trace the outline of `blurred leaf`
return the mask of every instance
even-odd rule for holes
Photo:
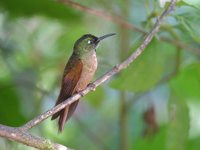
[[[188,140],[187,144],[187,148],[185,149],[190,150],[199,150],[200,144],[199,140],[200,142],[200,137],[196,137],[198,138],[190,139]]]
[[[64,66],[72,52],[74,43],[83,33],[90,33],[101,36],[103,33],[112,32],[121,33],[123,27],[118,28],[116,24],[93,15],[89,15],[70,7],[63,5],[56,0],[36,0],[30,1],[26,0],[0,0],[0,42],[0,73],[0,88],[0,123],[12,125],[18,125],[23,122],[26,118],[30,118],[54,106],[56,97],[57,97]],[[188,73],[179,83],[180,75],[185,73],[185,65],[195,63],[199,58],[187,51],[188,49],[197,48],[199,51],[199,44],[194,41],[199,41],[200,30],[199,26],[200,20],[198,8],[194,9],[196,5],[191,1],[186,1],[194,6],[182,3],[182,7],[177,8],[175,13],[166,18],[167,27],[179,36],[180,41],[173,41],[175,45],[180,43],[183,48],[180,66],[182,70],[174,80],[175,84],[169,86],[166,82],[164,90],[158,85],[156,92],[141,95],[139,102],[134,102],[135,108],[131,107],[127,112],[128,121],[126,122],[127,132],[127,139],[130,149],[147,150],[151,150],[181,149],[199,149],[198,139],[187,139],[189,122],[188,115],[187,101],[180,101],[184,98],[199,98],[199,88],[195,89],[197,82],[197,75],[192,71],[188,71]],[[82,123],[78,122],[76,116],[73,116],[65,126],[65,131],[61,134],[57,134],[57,121],[45,120],[43,123],[32,130],[32,133],[42,135],[70,147],[77,149],[97,150],[108,149],[120,149],[119,138],[121,135],[119,122],[120,104],[120,90],[127,90],[137,92],[148,90],[158,83],[161,78],[166,76],[172,72],[174,68],[176,51],[175,46],[154,39],[147,49],[144,52],[134,63],[114,77],[117,80],[111,80],[111,84],[116,90],[104,87],[98,87],[96,91],[91,93],[85,98],[94,108],[89,109],[85,108],[78,110]],[[96,1],[91,0],[87,1],[76,0],[75,2],[125,18],[140,28],[147,27],[151,27],[154,21],[154,17],[149,23],[146,19],[152,14],[156,13],[155,19],[161,10],[158,6],[158,1],[131,1],[127,3],[121,0],[113,1],[100,0]],[[116,63],[122,51],[117,51],[119,43],[123,44],[119,36],[112,40],[104,41],[97,52],[100,64],[96,76],[98,77]],[[141,115],[143,111],[149,103],[145,100],[150,100],[155,106],[158,117],[158,122],[164,118],[169,116],[169,125],[164,128],[160,127],[158,132],[154,136],[146,138],[141,138],[144,126]],[[172,110],[170,109],[170,115],[162,109],[166,107],[170,88],[173,88],[170,102],[175,101],[176,109],[176,115],[174,120],[170,118]],[[130,31],[129,43],[135,43],[142,34]],[[25,148],[17,147],[3,147],[0,139],[0,149],[13,149],[17,150],[30,149],[30,147]],[[165,37],[171,39],[171,33],[160,30],[159,36]],[[133,93],[127,92],[127,100],[132,99]],[[13,79],[11,83],[3,80],[4,77]],[[198,120],[194,116],[194,125],[198,127]],[[195,76],[195,82],[190,78]],[[130,53],[136,48],[136,44]],[[124,9],[127,13],[124,16]],[[195,115],[198,117],[198,110]],[[146,21],[146,25],[141,23]],[[156,100],[160,100],[159,105]],[[106,148],[101,148],[104,144]],[[187,84],[182,80],[186,80]]]
[[[17,93],[16,89],[11,82],[0,81],[1,85],[0,94],[0,124],[3,124],[13,126],[17,126],[21,125],[26,121],[21,112],[20,103],[20,99],[18,94]]]
[[[184,34],[185,35],[189,34],[192,39],[197,42],[200,43],[200,29],[198,28],[200,25],[200,16],[198,15],[200,12],[200,10],[196,10],[198,11],[193,11],[192,13],[190,12],[184,13],[186,14],[178,15],[176,17],[177,19],[180,24],[179,30],[180,29],[182,29]]]
[[[30,119],[37,114],[39,113],[36,111],[35,110],[37,104],[36,103],[41,101],[37,101],[36,92],[41,93],[43,94],[39,87],[36,86],[37,72],[35,69],[36,68],[29,67],[25,67],[27,68],[23,68],[23,70],[19,72],[15,72],[13,78],[14,81],[16,85],[16,90],[19,96],[20,96],[21,106],[21,111],[24,115],[25,117]],[[37,110],[40,111],[40,107],[38,106],[37,105]]]
[[[58,19],[69,20],[71,21],[76,20],[80,18],[80,12],[79,14],[69,7],[52,0],[30,0],[32,1],[24,0],[0,0],[0,7],[6,10],[13,16],[23,16],[42,15],[40,14],[51,17]]]
[[[183,99],[196,99],[200,100],[200,63],[196,63],[189,66],[180,72],[177,77],[172,80],[171,83],[170,83],[174,91]]]
[[[163,150],[165,149],[165,144],[166,136],[167,128],[165,127],[161,127],[158,133],[153,137],[146,138],[140,139],[135,143],[133,144],[133,148],[131,149],[144,150],[160,150],[158,149]]]
[[[122,90],[126,90],[135,92],[139,92],[147,90],[154,86],[160,79],[165,68],[165,62],[166,64],[168,60],[169,61],[168,55],[175,50],[175,46],[160,41],[154,40],[153,40],[150,45],[149,45],[141,56],[132,64],[120,74],[119,74],[117,78],[111,82],[111,86],[114,88]]]
[[[171,105],[169,112],[170,112],[169,117],[169,124],[165,127],[160,127],[158,132],[155,136],[151,137],[144,138],[137,141],[133,144],[133,148],[131,149],[147,150],[145,149],[152,150],[158,150],[156,149],[165,150],[183,150],[186,145],[188,139],[189,125],[189,113],[187,105],[185,101],[181,101],[181,99],[174,94],[176,93],[172,93],[170,100],[170,107]]]
[[[186,102],[181,100],[183,99],[182,98],[178,96],[176,92],[172,91],[170,99],[169,118],[169,123],[167,132],[166,146],[166,150],[184,150],[188,139],[189,129],[190,120],[189,115],[189,110]]]
[[[182,0],[181,0],[177,2],[176,5],[177,6],[187,6],[192,7],[198,10],[200,10],[200,7],[197,5],[196,4],[194,1],[187,1],[189,2]]]
[[[86,97],[87,101],[93,106],[95,107],[99,107],[105,98],[105,92],[103,88],[104,87],[98,87],[94,92],[90,92]]]

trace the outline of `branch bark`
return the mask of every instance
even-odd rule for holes
[[[29,146],[39,149],[44,150],[73,150],[71,149],[66,147],[60,144],[54,143],[47,139],[42,138],[40,137],[34,136],[29,133],[25,131],[20,130],[20,128],[8,127],[9,126],[0,125],[0,136],[23,144]]]
[[[107,20],[115,23],[123,27],[124,28],[139,32],[143,34],[144,35],[148,34],[147,33],[146,31],[135,26],[126,20],[120,17],[121,16],[112,15],[103,11],[97,10],[91,8],[70,0],[56,0],[59,2],[72,7],[83,12],[100,17]],[[188,51],[198,56],[200,56],[199,48],[195,48],[191,47],[188,45],[180,41],[178,41],[175,39],[169,39],[164,37],[160,37],[160,40],[164,41],[171,44],[176,45],[176,46]]]
[[[147,34],[147,32],[139,28],[134,26],[130,23],[125,20],[119,16],[113,16],[108,13],[104,12],[106,11],[101,11],[93,9],[88,7],[72,1],[70,0],[57,0],[60,2],[70,6],[81,11],[97,16],[113,22],[118,24],[124,27],[125,28],[140,32],[144,34]]]
[[[103,83],[122,70],[128,67],[129,63],[130,64],[138,58],[153,38],[158,31],[165,16],[166,16],[173,10],[175,6],[176,0],[172,0],[170,4],[157,20],[154,26],[150,32],[149,32],[144,40],[141,45],[137,48],[135,52],[128,57],[128,58],[118,65],[117,65],[94,82],[82,91],[65,100],[65,101],[53,108],[47,111],[28,122],[24,125],[18,128],[14,128],[2,125],[0,125],[0,136],[3,137],[22,143],[26,145],[34,147],[40,149],[50,149],[61,150],[61,148],[67,150],[69,150],[69,148],[65,147],[64,146],[59,144],[53,143],[49,140],[46,140],[39,137],[36,137],[28,133],[28,130],[40,123],[65,107],[76,101],[91,91],[95,88]]]

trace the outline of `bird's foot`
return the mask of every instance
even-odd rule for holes
[[[96,90],[96,85],[93,83],[89,83],[88,86],[91,87],[91,90],[94,91]]]
[[[79,93],[82,98],[84,95],[83,91],[80,91]]]

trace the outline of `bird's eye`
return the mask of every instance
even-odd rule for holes
[[[87,40],[89,41],[86,43],[91,44],[91,40]]]

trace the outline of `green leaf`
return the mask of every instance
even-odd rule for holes
[[[197,41],[196,42],[200,43],[200,32],[199,28],[200,22],[200,18],[198,14],[200,13],[200,10],[194,10],[193,8],[194,11],[187,12],[181,15],[176,15],[175,17],[179,23],[180,24],[179,29],[181,29],[183,33],[183,37],[184,36],[188,34],[190,36],[190,40],[192,37],[193,41]]]
[[[200,144],[199,140],[200,142],[200,137],[196,137],[198,138],[193,138],[188,140],[187,144],[187,148],[185,149],[190,150],[199,150]]]
[[[187,1],[189,2],[182,0],[180,2],[179,0],[176,4],[176,6],[187,6],[192,7],[198,10],[200,10],[200,7],[197,5],[196,4],[194,1]]]
[[[69,20],[71,20],[70,21],[79,19],[80,15],[71,8],[63,5],[55,1],[51,0],[30,0],[32,1],[26,0],[0,0],[0,7],[7,11],[13,16],[26,16],[39,15],[43,15],[58,19]]]
[[[149,46],[148,46],[140,57],[126,69],[120,74],[119,74],[117,78],[111,82],[111,87],[122,90],[124,90],[136,92],[141,92],[149,89],[153,87],[161,78],[164,70],[165,70],[165,66],[168,61],[169,57],[168,57],[171,52],[174,52],[175,48],[174,46],[160,41],[154,40],[153,40]],[[168,68],[170,68],[169,63],[168,64]]]
[[[131,149],[144,150],[157,150],[159,149],[162,150],[160,149],[164,150],[165,148],[165,143],[167,130],[166,129],[168,128],[164,127],[162,127],[158,130],[160,131],[154,136],[150,138],[144,138],[140,139],[135,143],[133,144],[133,148]]]
[[[200,100],[200,63],[196,63],[189,66],[180,72],[177,77],[173,79],[170,84],[173,89],[178,95],[184,99],[188,100],[189,99],[196,99]]]
[[[86,97],[87,100],[91,105],[95,107],[99,107],[105,98],[105,92],[103,88],[102,87],[98,87],[94,92],[90,92]]]
[[[0,96],[0,124],[3,124],[13,126],[17,126],[21,125],[26,121],[21,112],[20,107],[20,99],[18,94],[17,94],[15,86],[11,83],[10,82],[0,81],[1,85]]]
[[[184,101],[182,101],[182,99],[176,92],[172,91],[171,94],[169,105],[170,105],[169,110],[169,122],[167,134],[166,146],[166,150],[179,150],[184,149],[187,143],[189,131],[190,118],[189,117],[189,110],[186,102]]]

